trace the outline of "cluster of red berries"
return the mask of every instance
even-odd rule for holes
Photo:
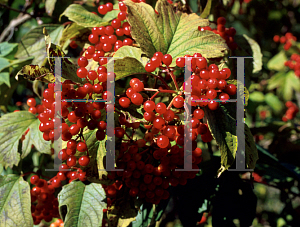
[[[129,189],[129,195],[135,197],[144,198],[148,202],[158,204],[161,199],[168,199],[169,193],[166,189],[170,186],[185,185],[188,179],[193,179],[196,175],[197,171],[193,171],[179,172],[174,170],[182,167],[184,163],[184,150],[183,146],[185,141],[184,129],[184,125],[175,126],[173,120],[166,115],[166,106],[162,103],[155,104],[153,101],[146,101],[143,108],[150,112],[144,112],[154,115],[153,125],[144,125],[148,130],[144,133],[144,138],[136,141],[132,140],[134,132],[130,137],[129,143],[124,139],[120,146],[117,162],[117,167],[125,171],[109,172],[108,179],[119,180],[124,183]],[[209,131],[207,125],[200,123],[196,118],[191,121],[194,128],[192,134],[188,139],[192,140],[192,152],[186,154],[192,156],[192,165],[194,169],[198,169],[198,165],[202,160],[201,156],[202,150],[197,148],[196,135],[198,129]],[[123,138],[125,130],[121,127],[116,129],[116,136]],[[119,119],[121,125],[127,125],[126,116],[121,115]],[[173,146],[169,143],[173,141],[177,141]],[[154,108],[157,113],[156,117],[154,113]],[[170,110],[173,116],[174,112]],[[163,119],[160,115],[164,117]],[[202,127],[197,126],[202,125]]]
[[[292,53],[290,60],[289,60],[285,62],[285,66],[289,67],[290,69],[294,71],[295,75],[299,78],[300,78],[300,55],[295,53],[293,55]]]
[[[209,26],[203,27],[199,26],[198,29],[199,31],[210,30],[208,31],[213,31],[215,34],[219,34],[226,42],[226,43],[231,50],[235,50],[237,47],[237,45],[235,41],[234,42],[234,37],[236,33],[236,32],[235,28],[231,27],[232,28],[225,28],[226,20],[224,17],[219,17],[217,20],[217,29],[213,29]]]
[[[48,184],[46,180],[42,179],[40,179],[38,175],[33,175],[30,179],[31,184],[36,186],[31,189],[30,194],[31,192],[31,211],[34,223],[34,225],[38,225],[43,219],[47,222],[51,222],[52,218],[59,218],[58,204],[58,200],[56,199],[54,195],[55,189],[58,185],[54,183],[52,183]]]
[[[66,161],[67,168],[60,167],[63,169],[68,169],[68,167],[73,167],[77,164],[77,159],[75,156],[77,150],[80,156],[78,160],[78,164],[81,166],[87,166],[90,161],[87,146],[82,135],[83,130],[86,126],[91,130],[92,130],[99,126],[103,133],[106,127],[106,123],[102,121],[98,124],[97,120],[101,117],[101,110],[106,106],[102,103],[88,103],[78,102],[74,103],[61,101],[62,129],[61,127],[62,133],[61,137],[63,141],[67,141],[67,148],[60,151],[58,155],[59,160]],[[48,84],[48,88],[44,91],[42,103],[45,108],[43,112],[38,115],[40,122],[39,130],[43,133],[43,138],[48,141],[53,141],[58,139],[60,135],[55,135],[54,128],[55,123],[58,119],[54,118],[55,107],[56,103],[54,97],[54,84]],[[93,84],[87,83],[82,86],[78,86],[77,90],[74,89],[71,81],[67,80],[62,83],[62,91],[61,95],[62,99],[82,99],[87,95],[94,93],[98,94],[104,90],[101,84]],[[70,126],[64,120],[68,119],[70,123],[74,123]],[[72,139],[72,136],[75,136],[79,135],[77,140]],[[104,91],[103,96],[106,94]]]
[[[279,43],[284,44],[284,50],[289,50],[292,46],[293,42],[297,41],[297,39],[293,34],[288,32],[289,33],[287,33],[283,36],[276,35],[273,37],[273,41],[276,42],[281,42]]]
[[[178,91],[168,90],[164,87],[154,88],[144,88],[145,84],[137,78],[133,78],[130,82],[130,86],[123,95],[118,96],[118,101],[124,112],[132,104],[139,106],[143,105],[146,132],[143,139],[133,140],[135,133],[141,126],[141,122],[129,122],[126,115],[116,110],[119,115],[119,122],[121,126],[114,129],[115,135],[120,143],[119,152],[116,163],[118,169],[124,169],[124,171],[109,172],[107,177],[119,183],[104,187],[108,196],[112,198],[120,191],[129,189],[129,196],[144,198],[148,202],[158,204],[161,199],[169,198],[168,186],[186,185],[187,179],[195,178],[197,171],[179,172],[175,170],[183,167],[185,155],[190,156],[193,168],[197,170],[202,158],[202,150],[197,147],[197,138],[199,134],[203,142],[210,142],[213,138],[207,125],[203,122],[204,112],[201,108],[207,105],[211,110],[218,109],[219,103],[213,101],[220,92],[219,99],[226,100],[236,93],[236,86],[226,82],[231,73],[229,69],[219,70],[217,65],[213,64],[208,66],[207,61],[200,53],[196,53],[192,56],[188,55],[184,57],[193,57],[192,62],[192,100],[206,100],[206,102],[191,102],[192,110],[192,115],[189,133],[185,135],[185,126],[180,122],[178,114],[184,112],[184,94],[178,90],[177,80],[173,73],[174,68],[169,67],[172,61],[172,56],[157,51],[145,67],[145,71],[152,72],[157,68],[165,70],[172,78]],[[87,48],[85,54],[78,59],[79,68],[76,75],[80,78],[85,78],[87,82],[83,85],[76,84],[69,80],[63,81],[61,99],[92,99],[94,95],[107,101],[112,100],[112,94],[106,90],[110,85],[107,81],[108,76],[113,76],[104,65],[108,62],[103,57],[105,53],[115,51],[123,45],[132,45],[132,39],[126,38],[118,45],[114,31],[117,36],[130,36],[130,27],[128,22],[123,22],[126,18],[126,5],[120,1],[118,18],[112,21],[111,25],[104,27],[94,27],[88,41],[94,44]],[[107,110],[108,105],[103,102],[67,102],[61,101],[62,130],[61,140],[67,141],[67,147],[59,152],[58,158],[66,162],[60,166],[60,171],[51,181],[56,187],[61,187],[61,182],[69,178],[69,182],[76,179],[84,181],[87,174],[79,168],[87,166],[90,161],[87,145],[84,140],[83,131],[86,127],[90,130],[97,129],[96,136],[97,140],[104,140],[106,133],[106,122],[101,119],[101,110]],[[42,103],[43,111],[39,111],[40,129],[45,140],[55,141],[59,135],[54,135],[54,124],[58,119],[54,118],[55,106],[55,99],[54,84],[48,84],[48,88],[44,91]],[[175,94],[168,106],[164,102],[154,103],[154,97],[160,93],[166,93]],[[97,8],[99,13],[104,14],[112,9],[112,5],[108,3]],[[98,62],[100,66],[95,70],[87,70],[88,59]],[[183,144],[192,140],[192,151],[185,153]],[[178,58],[175,63],[179,67],[184,67],[186,58]],[[156,93],[150,98],[146,100],[141,92],[152,92]],[[125,129],[133,129],[129,136]],[[70,168],[76,171],[63,171]],[[73,125],[68,126],[66,119]],[[77,160],[77,155],[84,154]]]
[[[285,104],[288,109],[287,110],[285,114],[282,118],[282,121],[286,122],[286,121],[294,119],[297,113],[299,112],[299,107],[298,109],[297,105],[290,101],[287,101],[286,104]]]
[[[64,227],[64,223],[63,223],[62,219],[57,219],[55,222],[51,223],[49,227]]]
[[[105,52],[110,52],[111,50],[116,51],[123,46],[129,45],[129,46],[133,44],[133,40],[131,38],[130,30],[130,26],[128,22],[123,21],[126,20],[127,12],[126,14],[127,7],[123,2],[119,2],[119,7],[120,11],[116,19],[112,20],[111,24],[107,26],[95,27],[92,30],[92,34],[90,34],[88,38],[89,42],[95,45],[94,47],[90,46],[85,54],[87,59],[93,58],[93,60],[98,61],[104,56]],[[112,3],[107,3],[104,5],[100,5],[98,8],[98,12],[103,15],[114,9]],[[118,40],[117,36],[122,38],[124,35],[128,37],[122,41]],[[101,66],[101,63],[99,62]]]
[[[125,184],[129,189],[129,194],[134,197],[145,198],[146,202],[159,203],[161,199],[165,199],[169,197],[167,189],[169,185],[174,186],[186,184],[187,179],[195,177],[195,172],[178,172],[174,170],[182,167],[184,158],[184,150],[183,146],[186,139],[192,141],[193,151],[191,154],[193,168],[197,168],[197,164],[201,162],[201,149],[197,147],[196,138],[200,134],[203,142],[210,142],[212,137],[206,124],[200,122],[204,115],[204,111],[196,106],[207,106],[213,110],[218,108],[219,104],[213,101],[200,103],[192,102],[193,112],[193,116],[191,120],[191,130],[189,135],[185,135],[185,127],[176,121],[179,117],[175,113],[175,109],[179,110],[184,109],[184,99],[181,93],[175,96],[168,106],[162,102],[156,103],[153,100],[156,94],[161,92],[172,93],[176,92],[163,89],[151,89],[145,88],[143,83],[137,78],[133,78],[130,82],[130,88],[127,89],[124,95],[119,98],[119,104],[126,110],[132,103],[138,106],[142,105],[144,112],[144,119],[147,123],[143,126],[148,130],[144,133],[144,138],[133,142],[132,140],[134,132],[130,135],[126,134],[125,128],[119,127],[115,128],[115,136],[124,140],[121,144],[117,161],[117,167],[126,170],[123,172],[110,172],[108,178],[125,182]],[[192,76],[192,99],[213,99],[217,97],[217,92],[225,91],[229,94],[222,92],[218,98],[225,100],[229,99],[229,95],[236,95],[236,86],[231,84],[228,86],[225,80],[228,79],[231,73],[229,69],[222,69],[220,72],[217,66],[213,64],[208,66],[205,58],[200,53],[194,53],[192,63],[192,69],[194,73]],[[145,70],[152,73],[157,67],[170,69],[167,67],[172,63],[172,58],[169,54],[164,55],[160,52],[156,52],[149,62],[145,65]],[[119,123],[128,128],[139,129],[140,122],[129,123],[124,114],[120,114]],[[142,93],[148,91],[157,91],[149,100],[144,100]],[[176,64],[179,68],[185,66],[185,58],[177,58]],[[170,70],[169,72],[177,84],[176,79]],[[172,140],[177,143],[172,146],[171,144]],[[125,135],[131,142],[126,142]]]
[[[127,12],[127,7],[123,2],[119,2],[119,7],[120,11],[116,19],[112,20],[111,24],[107,26],[103,26],[97,27],[92,28],[92,34],[89,35],[88,39],[90,43],[94,45],[86,49],[85,54],[86,59],[92,59],[102,65],[106,64],[106,59],[103,58],[106,52],[117,51],[120,47],[125,46],[130,46],[133,44],[133,40],[131,38],[130,30],[130,26],[128,22],[123,20],[126,20]],[[113,7],[112,3],[107,3],[98,7],[98,12],[103,15],[113,10]],[[73,40],[70,45],[73,48],[77,48],[77,43]],[[117,37],[123,37],[119,41]],[[124,35],[126,39],[123,39]]]

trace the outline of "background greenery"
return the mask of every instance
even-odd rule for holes
[[[286,109],[285,102],[290,100],[300,106],[300,79],[295,77],[293,72],[284,66],[284,62],[294,53],[300,54],[299,50],[300,46],[297,42],[287,52],[283,48],[283,44],[279,44],[272,41],[275,34],[281,36],[289,32],[299,39],[300,35],[300,1],[294,0],[273,1],[261,0],[253,0],[249,2],[226,0],[201,1],[189,0],[187,1],[175,1],[185,12],[194,12],[201,16],[207,3],[211,5],[211,13],[207,14],[210,21],[215,24],[217,17],[224,16],[227,20],[226,27],[234,27],[239,35],[246,35],[258,43],[262,56],[262,70],[246,75],[250,79],[248,88],[250,95],[246,121],[255,137],[259,154],[259,158],[253,175],[254,179],[249,177],[249,173],[226,172],[219,178],[215,177],[220,161],[219,153],[215,143],[203,146],[203,157],[205,161],[201,165],[203,171],[185,186],[179,186],[171,190],[172,197],[169,202],[161,205],[153,212],[152,206],[144,205],[133,226],[146,226],[154,219],[158,221],[157,226],[190,226],[196,221],[201,221],[201,226],[299,226],[300,203],[299,190],[300,166],[299,162],[300,158],[299,113],[294,120],[286,122],[281,121]],[[46,24],[53,43],[62,45],[64,51],[73,59],[79,56],[81,48],[73,49],[68,46],[72,37],[77,35],[80,40],[86,40],[89,29],[78,26],[64,34],[64,29],[69,23],[68,17],[58,18],[71,3],[78,3],[90,11],[97,11],[97,5],[102,4],[109,1],[55,1],[51,0],[41,1],[8,0],[1,1],[0,38],[0,102],[1,116],[18,109],[22,110],[27,109],[26,100],[31,97],[35,97],[39,105],[40,101],[38,96],[43,88],[43,83],[35,83],[22,79],[16,80],[15,75],[23,66],[31,63],[36,64],[47,64],[44,60],[45,44],[42,29]],[[0,163],[1,175],[39,170],[44,175],[52,177],[54,173],[43,171],[47,168],[51,168],[52,158],[49,151],[41,153],[34,150],[15,167],[4,169]],[[274,80],[274,76],[281,78],[279,84]],[[69,37],[61,43],[63,35]],[[146,1],[154,6],[156,1]],[[186,7],[181,3],[186,2]]]

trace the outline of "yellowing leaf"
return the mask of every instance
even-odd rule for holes
[[[83,83],[82,79],[78,77],[76,71],[77,73],[78,66],[72,63],[69,59],[65,57],[65,54],[59,46],[54,44],[51,42],[51,38],[48,33],[46,29],[45,28],[43,32],[45,36],[45,38],[46,48],[48,57],[48,61],[50,65],[50,68],[54,73],[55,69],[55,63],[56,59],[60,61],[61,65],[61,72],[56,72],[61,75],[62,78],[72,80],[73,82],[82,84]],[[54,57],[62,57],[59,59]]]
[[[37,80],[39,80],[48,83],[54,83],[55,81],[54,75],[50,72],[50,70],[45,67],[41,67],[37,65],[26,65],[19,71],[15,77],[17,81],[20,75],[24,77],[24,78],[32,81]]]

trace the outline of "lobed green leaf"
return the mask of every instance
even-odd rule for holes
[[[0,57],[3,57],[11,53],[14,49],[14,48],[18,46],[18,44],[16,43],[9,43],[5,41],[5,42],[0,43]]]
[[[286,73],[281,71],[277,73],[270,78],[268,82],[268,89],[271,90],[275,88],[277,88],[277,94],[281,97],[286,101],[293,99],[294,91],[299,92],[300,90],[300,80],[296,77],[295,72],[291,70]]]
[[[32,145],[36,146],[36,149],[43,153],[50,153],[50,142],[43,139],[42,132],[39,131],[39,120],[36,116],[31,113],[27,111],[21,111],[17,112],[6,114],[0,118],[0,162],[5,168],[9,167],[11,168],[19,163],[20,159],[20,154],[18,153],[18,149],[19,141],[24,133],[29,127],[29,131],[25,138],[22,145],[22,158],[26,157],[30,151]]]
[[[189,54],[193,54],[197,52],[201,53],[204,57],[208,58],[223,57],[227,48],[224,40],[219,36],[210,31],[199,31],[197,26],[208,26],[209,24],[208,20],[200,18],[197,14],[187,14],[179,12],[175,12],[172,6],[165,0],[159,0],[157,3],[155,8],[158,13],[157,15],[150,5],[143,3],[136,4],[129,0],[125,1],[128,11],[128,21],[131,26],[131,34],[134,40],[140,45],[141,49],[149,58],[152,57],[155,52],[159,51],[163,53],[172,55],[173,59],[171,66],[175,66],[176,58]]]
[[[268,62],[267,66],[269,70],[274,70],[279,71],[283,69],[284,69],[285,65],[284,66],[285,61],[289,60],[287,59],[285,51],[281,50],[283,51],[281,51],[271,58]]]
[[[104,26],[108,25],[108,22],[106,22],[100,17],[99,16],[92,13],[85,9],[82,5],[76,4],[71,4],[60,16],[60,20],[62,16],[65,16],[69,18],[69,20],[70,20],[76,23],[81,26],[86,27],[95,27]]]
[[[36,57],[33,59],[32,64],[37,64],[42,65],[42,64],[47,56],[47,52],[45,50],[45,45],[43,31],[44,26],[47,30],[51,39],[54,44],[58,44],[58,42],[60,39],[64,27],[62,25],[50,24],[43,24],[45,25],[40,25],[33,29],[29,31],[26,35],[22,37],[21,41],[18,46],[18,50],[14,57],[22,59],[32,56]]]
[[[12,226],[16,227],[33,226],[33,220],[31,214],[31,205],[30,188],[28,182],[25,182],[22,177],[12,174],[4,176],[0,176],[0,211],[1,215],[0,220],[0,226]]]
[[[88,227],[101,226],[103,217],[103,211],[106,207],[104,200],[106,196],[105,192],[101,185],[102,184],[98,184],[92,183],[88,185],[83,184],[81,181],[72,181],[71,183],[64,186],[61,191],[58,195],[59,207],[59,212],[63,219],[65,227],[79,227],[83,226]]]
[[[206,107],[205,108],[205,115],[207,118],[208,125],[212,135],[215,138],[220,150],[221,154],[221,165],[227,170],[234,162],[237,149],[236,120],[227,113],[226,109],[221,107],[213,111]]]

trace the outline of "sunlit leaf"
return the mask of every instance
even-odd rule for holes
[[[16,227],[33,226],[33,221],[31,213],[31,207],[30,188],[28,183],[24,181],[22,177],[12,174],[4,176],[0,176],[0,214],[1,212],[0,221],[0,226],[12,226]]]

